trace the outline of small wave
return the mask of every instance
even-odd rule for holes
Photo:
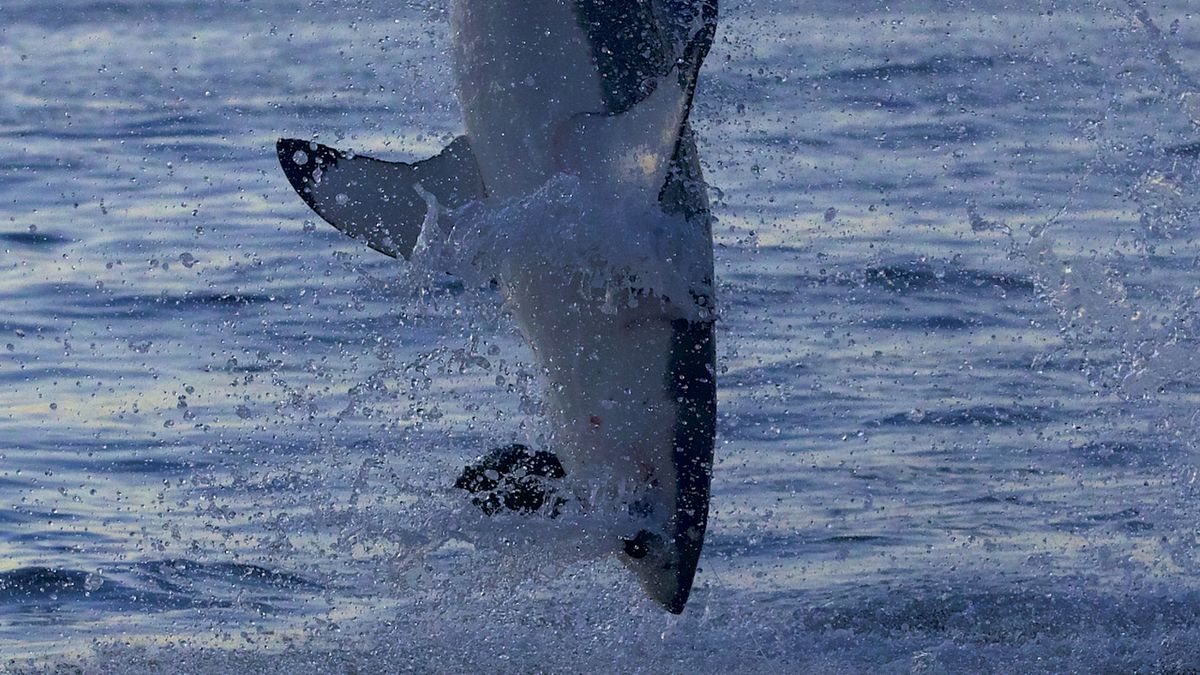
[[[1074,532],[1114,525],[1130,533],[1144,533],[1155,529],[1154,523],[1150,521],[1136,508],[1130,508],[1115,512],[1098,513],[1086,515],[1079,519],[1064,520],[1051,523],[1054,528],[1065,531]]]
[[[50,248],[60,246],[70,242],[69,238],[59,235],[37,231],[26,231],[22,232],[14,232],[0,233],[0,242],[33,248],[42,247]]]
[[[902,292],[943,288],[975,289],[992,288],[1023,293],[1033,293],[1037,287],[1032,279],[1015,275],[955,267],[939,268],[922,264],[895,264],[868,268],[851,280],[863,285],[874,286]]]
[[[928,147],[949,144],[978,142],[994,133],[989,125],[956,123],[914,123],[894,126],[882,135],[873,130],[861,130],[853,134],[857,141],[864,142],[869,138],[880,148],[894,150]]]
[[[51,611],[64,606],[82,603],[103,603],[110,605],[128,606],[146,610],[171,609],[198,606],[197,602],[180,594],[130,586],[107,575],[75,569],[63,569],[39,566],[31,566],[0,573],[0,608],[19,613],[38,614]]]
[[[1168,627],[1195,627],[1198,619],[1195,593],[1186,593],[1174,598],[1136,597],[1112,598],[1073,591],[1066,585],[1055,589],[987,590],[975,592],[961,587],[954,592],[910,589],[908,598],[874,598],[861,603],[842,603],[829,607],[817,607],[796,611],[801,625],[810,630],[842,629],[859,634],[886,632],[918,633],[928,637],[964,630],[980,633],[991,644],[1023,645],[1034,639],[1069,635],[1095,621],[1114,628],[1121,626],[1135,634],[1152,633]]]
[[[111,296],[91,288],[74,285],[59,285],[54,288],[54,296],[73,299],[72,303],[62,305],[57,315],[68,318],[92,319],[100,317],[110,317],[116,319],[138,320],[158,317],[167,312],[186,312],[209,311],[231,312],[275,301],[274,297],[254,294],[186,293],[175,295],[127,295]]]
[[[205,580],[233,583],[243,587],[248,586],[269,587],[277,589],[314,589],[321,588],[320,584],[298,574],[268,568],[254,564],[225,562],[206,563],[185,559],[170,559],[162,561],[138,564],[137,570],[160,580],[172,580],[187,579],[190,583]]]
[[[149,457],[133,457],[99,462],[92,461],[86,462],[87,467],[98,472],[109,473],[120,473],[145,474],[158,476],[165,475],[189,474],[208,467],[212,463],[202,462],[164,459]]]
[[[89,573],[81,570],[64,570],[46,567],[24,567],[0,573],[0,600],[9,601],[62,595],[83,594],[87,592]]]
[[[812,136],[775,134],[769,133],[762,133],[748,137],[745,142],[753,146],[765,146],[769,148],[787,148],[791,149],[808,148],[822,149],[830,147],[833,143],[829,139]]]
[[[959,56],[941,55],[920,61],[908,63],[888,63],[880,65],[834,70],[821,75],[821,79],[846,81],[867,80],[891,80],[909,77],[918,77],[922,78],[934,75],[962,74],[995,68],[999,65],[1015,64],[1025,60],[1015,56]]]
[[[952,427],[969,426],[984,426],[997,427],[1044,423],[1050,420],[1050,416],[1040,408],[1025,406],[978,406],[969,408],[952,409],[941,411],[913,411],[892,415],[879,421],[879,425],[886,426],[928,425]]]
[[[846,534],[844,535],[835,535],[817,540],[815,543],[836,544],[849,544],[870,543],[874,544],[885,543],[900,543],[894,538],[881,535],[855,534]]]
[[[1126,442],[1110,442],[1103,441],[1081,445],[1070,450],[1071,454],[1088,465],[1107,468],[1116,467],[1138,467],[1159,465],[1165,461],[1165,448]]]
[[[964,330],[984,326],[985,322],[971,316],[932,315],[928,316],[885,316],[863,322],[866,327],[883,329],[895,331],[900,330],[924,330],[928,331],[943,330]]]
[[[191,608],[225,608],[243,606],[266,612],[271,611],[273,602],[320,590],[322,585],[298,574],[242,563],[224,562],[210,563],[181,559],[114,565],[97,571],[41,566],[28,566],[0,573],[0,611],[8,610],[19,613],[40,614],[71,605],[101,603],[110,608],[135,608],[140,611],[160,611]]]
[[[182,309],[195,308],[216,308],[239,307],[267,303],[276,299],[265,295],[244,294],[200,293],[196,294],[186,293],[181,296],[156,297],[154,301],[157,305]]]
[[[739,304],[752,303],[765,304],[785,302],[794,299],[801,289],[842,288],[871,288],[903,294],[933,291],[953,295],[984,291],[1005,295],[1030,296],[1038,289],[1032,278],[1011,274],[951,266],[942,267],[923,263],[898,263],[878,266],[869,266],[857,271],[814,274],[799,274],[789,277],[790,284],[784,288],[764,287],[761,281],[749,276],[728,275],[722,280],[721,290],[724,295],[739,297]]]
[[[1175,145],[1168,147],[1164,150],[1166,154],[1181,157],[1185,157],[1189,158],[1200,157],[1200,141],[1186,143]]]
[[[879,109],[893,112],[910,111],[917,109],[918,105],[914,102],[902,100],[892,96],[882,96],[863,93],[846,94],[838,99],[840,103],[850,108],[863,108],[871,110]]]

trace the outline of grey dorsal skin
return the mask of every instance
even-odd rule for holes
[[[609,114],[620,114],[642,100],[653,91],[655,80],[678,66],[681,81],[688,93],[688,108],[700,67],[712,43],[717,21],[717,0],[632,0],[601,2],[594,0],[575,0],[579,20],[591,42],[592,54],[604,84],[602,90]],[[698,22],[699,30],[691,32]]]
[[[656,79],[666,74],[671,66],[668,54],[669,46],[660,29],[650,5],[642,2],[600,2],[577,0],[577,17],[591,44],[592,54],[602,81],[601,92],[605,100],[607,114],[621,114],[642,100],[654,90]]]
[[[716,415],[715,338],[712,322],[696,322],[680,319],[672,322],[673,344],[668,372],[669,390],[679,403],[679,411],[674,431],[674,460],[678,474],[676,515],[672,535],[680,552],[679,564],[690,572],[687,583],[680,586],[664,606],[673,613],[682,613],[691,589],[691,577],[697,567],[706,531],[712,470]]]

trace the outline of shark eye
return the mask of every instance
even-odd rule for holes
[[[623,540],[625,554],[631,558],[637,560],[644,558],[649,554],[650,548],[658,537],[646,530],[641,530],[634,538]]]

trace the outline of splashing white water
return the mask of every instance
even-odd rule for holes
[[[630,200],[615,200],[575,176],[559,174],[529,196],[495,203],[472,203],[448,213],[432,204],[411,261],[417,278],[434,279],[449,273],[476,287],[511,283],[535,270],[544,278],[557,277],[574,286],[581,302],[600,301],[600,310],[611,313],[619,307],[635,305],[649,296],[668,302],[673,318],[712,319],[712,248],[706,225],[664,213],[659,207]],[[703,303],[691,300],[703,296]]]

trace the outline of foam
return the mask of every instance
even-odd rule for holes
[[[558,174],[532,194],[521,198],[472,203],[455,210],[445,211],[428,197],[431,207],[412,258],[414,272],[426,275],[453,274],[470,286],[479,287],[518,278],[524,270],[539,269],[541,278],[558,277],[577,287],[581,300],[601,300],[601,309],[608,312],[652,298],[664,301],[664,308],[674,318],[712,320],[714,313],[711,273],[713,253],[708,224],[664,213],[657,205],[616,197],[569,174]]]

